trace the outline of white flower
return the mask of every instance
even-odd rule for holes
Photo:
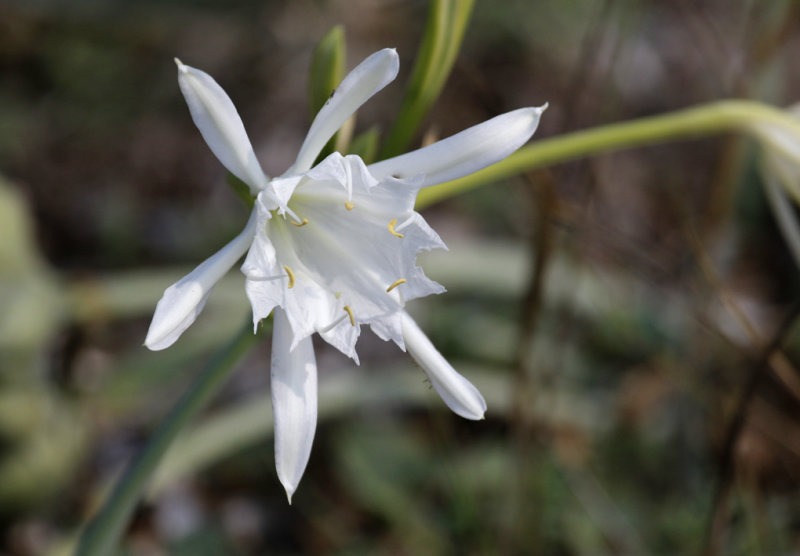
[[[308,462],[316,424],[317,398],[316,364],[311,339],[314,332],[358,363],[355,346],[362,325],[369,325],[374,333],[408,351],[426,373],[437,392],[455,413],[469,419],[482,419],[487,406],[478,390],[448,364],[403,309],[407,300],[445,291],[442,286],[428,279],[414,262],[419,251],[446,247],[413,207],[419,188],[467,175],[504,158],[530,139],[546,106],[520,109],[504,114],[425,148],[367,166],[358,156],[333,153],[312,169],[314,159],[343,123],[370,97],[395,78],[400,63],[393,48],[372,54],[346,77],[317,115],[294,163],[282,176],[270,180],[262,171],[237,112],[228,96],[208,74],[177,61],[180,86],[195,122],[212,151],[228,170],[248,185],[257,199],[246,228],[232,241],[165,292],[158,304],[144,345],[156,351],[170,346],[195,320],[217,280],[247,251],[242,270],[246,277],[246,291],[252,305],[254,324],[274,312],[274,323],[271,376],[277,472],[290,500]]]

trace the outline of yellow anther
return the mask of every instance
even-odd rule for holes
[[[349,211],[353,209],[354,208],[354,204],[353,203],[349,201],[345,201],[344,205],[346,209],[347,210]]]
[[[286,271],[288,275],[289,280],[288,287],[290,289],[294,287],[295,283],[295,276],[293,272],[289,266],[285,265],[283,265],[283,267]]]
[[[355,322],[354,315],[352,310],[349,306],[345,305],[343,308],[346,313],[348,314],[350,322],[352,326],[355,326]]]
[[[407,282],[407,280],[403,278],[401,278],[392,283],[386,290],[387,294],[389,292],[396,287]]]
[[[303,218],[301,222],[297,223],[299,222],[292,221],[292,224],[297,227],[301,227],[307,225],[309,221],[307,218]]]
[[[400,233],[395,231],[395,229],[394,229],[397,224],[397,219],[393,219],[388,223],[387,227],[388,231],[394,236],[399,238],[403,238],[405,236],[404,235]]]
[[[335,298],[338,299],[341,297],[342,293],[343,292],[336,292],[335,294]]]

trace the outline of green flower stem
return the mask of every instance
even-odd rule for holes
[[[521,149],[501,162],[465,177],[422,190],[417,199],[417,208],[421,208],[469,190],[535,169],[591,155],[620,149],[643,146],[690,138],[697,138],[730,131],[757,132],[766,126],[775,125],[785,128],[790,127],[797,129],[785,111],[754,101],[725,100],[661,115],[574,132],[539,141]]]
[[[151,476],[177,434],[205,405],[219,389],[240,360],[256,342],[257,337],[252,331],[252,325],[247,324],[234,337],[230,343],[212,358],[193,384],[167,416],[151,439],[118,482],[113,492],[96,515],[83,531],[79,540],[76,555],[81,556],[104,556],[114,553],[113,549],[124,530],[136,505],[141,498]]]

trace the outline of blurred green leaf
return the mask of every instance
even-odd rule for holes
[[[193,385],[172,409],[137,458],[132,463],[118,483],[111,495],[83,531],[78,542],[77,554],[84,556],[99,556],[109,554],[118,541],[134,509],[158,464],[178,433],[205,405],[219,389],[239,361],[254,344],[258,336],[252,333],[251,324],[247,323],[225,348],[210,360]]]
[[[377,155],[380,136],[377,128],[373,127],[355,137],[351,143],[347,152],[360,156],[366,165],[374,161]]]
[[[255,200],[248,185],[230,172],[226,172],[226,181],[229,186],[234,192],[245,204],[248,208],[252,208]]]
[[[425,31],[399,113],[382,149],[380,158],[383,159],[398,155],[406,151],[422,121],[438,97],[448,78],[460,48],[467,25],[473,8],[474,0],[433,0],[430,5]]]
[[[26,205],[22,196],[9,186],[5,181],[0,178],[0,235],[3,239],[0,243],[0,274],[5,275],[16,272],[40,271],[42,264],[38,256],[36,247],[33,237],[32,222]]]
[[[309,78],[309,106],[312,120],[330,97],[344,76],[346,60],[346,53],[345,34],[343,26],[337,25],[330,30],[319,42],[313,53]],[[331,153],[334,149],[340,152],[345,152],[353,131],[354,118],[350,118],[324,148],[318,157],[318,161]]]
[[[87,431],[77,413],[69,406],[43,389],[25,388],[16,388],[3,391],[0,401],[0,418],[13,418],[13,425],[4,421],[3,432],[20,436],[13,439],[5,438],[3,453],[0,459],[0,512],[18,511],[22,508],[27,509],[44,499],[54,496],[72,476],[76,465],[82,456],[87,437]]]
[[[420,499],[416,494],[430,484],[428,478],[437,461],[424,444],[420,443],[409,429],[396,427],[388,433],[383,429],[368,422],[363,422],[342,432],[336,443],[338,464],[336,468],[341,475],[341,482],[350,486],[350,494],[358,500],[360,506],[379,516],[393,527],[394,533],[402,544],[409,547],[425,547],[425,554],[445,554],[449,541],[442,533],[436,514],[440,509]]]
[[[63,319],[65,306],[58,283],[40,255],[34,239],[31,217],[23,197],[0,178],[0,263],[0,367],[6,380],[13,376],[14,380],[33,378],[32,367],[40,350]]]
[[[344,74],[346,54],[344,27],[337,25],[330,30],[319,42],[313,53],[309,79],[309,91],[310,113],[312,118],[317,114],[341,80]]]

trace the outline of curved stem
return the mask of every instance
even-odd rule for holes
[[[725,100],[664,114],[574,132],[539,141],[522,148],[504,160],[473,174],[419,191],[416,208],[422,208],[460,193],[537,168],[543,167],[591,155],[620,149],[643,146],[691,138],[697,138],[729,131],[751,131],[757,126],[774,124],[800,132],[800,125],[792,121],[782,110],[755,101]]]
[[[76,556],[102,556],[114,553],[113,549],[123,532],[136,505],[141,498],[151,476],[179,431],[198,413],[219,389],[242,357],[252,346],[258,337],[252,333],[252,325],[248,322],[233,338],[230,343],[214,356],[199,375],[196,381],[169,413],[143,450],[131,464],[99,511],[83,530],[78,542]]]

